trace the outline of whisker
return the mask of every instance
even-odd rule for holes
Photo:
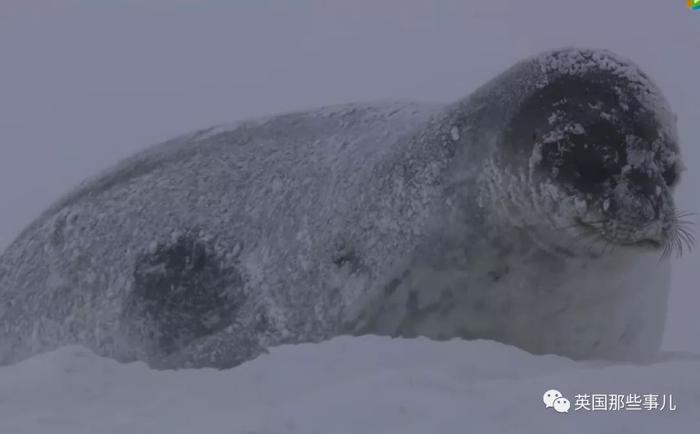
[[[678,218],[691,217],[695,217],[699,215],[697,212],[683,211],[679,211],[675,213],[675,217]]]
[[[667,241],[664,245],[663,251],[660,259],[668,259],[673,253],[677,249],[676,240],[672,238],[668,240]]]
[[[684,229],[679,229],[677,233],[679,238],[684,242],[688,251],[690,251],[694,248],[696,241],[696,239],[694,235]]]
[[[678,231],[690,236],[691,238],[695,239],[695,237],[693,235],[693,229],[682,226],[679,226],[675,229]]]
[[[679,257],[683,256],[684,252],[684,246],[680,237],[677,232],[676,235],[674,239],[675,249],[676,247],[677,256],[675,257]]]
[[[659,260],[660,261],[668,259],[671,250],[670,247],[670,243],[667,241],[668,242],[664,243],[663,249],[661,254]]]

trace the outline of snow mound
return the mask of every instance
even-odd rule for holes
[[[123,364],[99,357],[82,347],[67,347],[0,369],[0,434],[68,433],[166,433],[249,434],[288,433],[317,434],[364,433],[570,433],[693,433],[700,422],[700,357],[674,355],[650,365],[626,365],[601,362],[576,362],[556,356],[535,356],[508,346],[488,341],[460,341],[436,342],[425,339],[354,338],[342,337],[324,343],[277,347],[268,354],[228,371],[207,370],[153,371],[141,363]],[[575,410],[575,394],[647,394],[672,395],[675,409],[601,411]],[[561,391],[573,404],[568,415],[544,407],[542,394],[552,387]]]

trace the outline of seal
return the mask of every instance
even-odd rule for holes
[[[673,114],[657,86],[633,63],[604,50],[560,49],[523,60],[461,100],[445,105],[408,103],[350,104],[287,114],[199,131],[150,148],[74,190],[32,223],[0,257],[0,360],[7,364],[66,344],[79,344],[120,361],[143,360],[154,368],[233,367],[276,345],[319,341],[341,334],[498,340],[535,353],[553,353],[576,358],[640,359],[653,356],[661,342],[669,285],[669,253],[690,248],[693,236],[674,204],[673,192],[683,168]]]

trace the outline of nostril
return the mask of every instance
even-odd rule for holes
[[[664,181],[668,187],[673,187],[677,184],[678,180],[678,172],[675,166],[672,166],[665,170],[662,175]]]
[[[647,196],[642,196],[643,210],[643,216],[646,221],[656,221],[658,214],[658,207],[655,206],[653,199]]]
[[[627,173],[627,179],[632,186],[633,184],[640,195],[649,197],[656,195],[661,181],[657,176],[653,176],[639,169],[635,169]]]

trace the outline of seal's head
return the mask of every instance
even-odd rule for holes
[[[578,50],[560,50],[539,56],[519,67],[528,70],[530,87],[525,89],[507,119],[496,159],[519,174],[510,183],[512,206],[524,225],[541,226],[552,234],[548,239],[559,247],[570,249],[572,245],[584,245],[589,253],[602,254],[610,247],[653,249],[667,252],[690,247],[693,241],[674,205],[673,192],[679,181],[682,167],[675,127],[675,117],[658,89],[638,67],[606,51]],[[585,242],[572,244],[572,237]],[[591,245],[600,245],[601,249],[591,249]],[[552,231],[552,224],[559,230]]]

